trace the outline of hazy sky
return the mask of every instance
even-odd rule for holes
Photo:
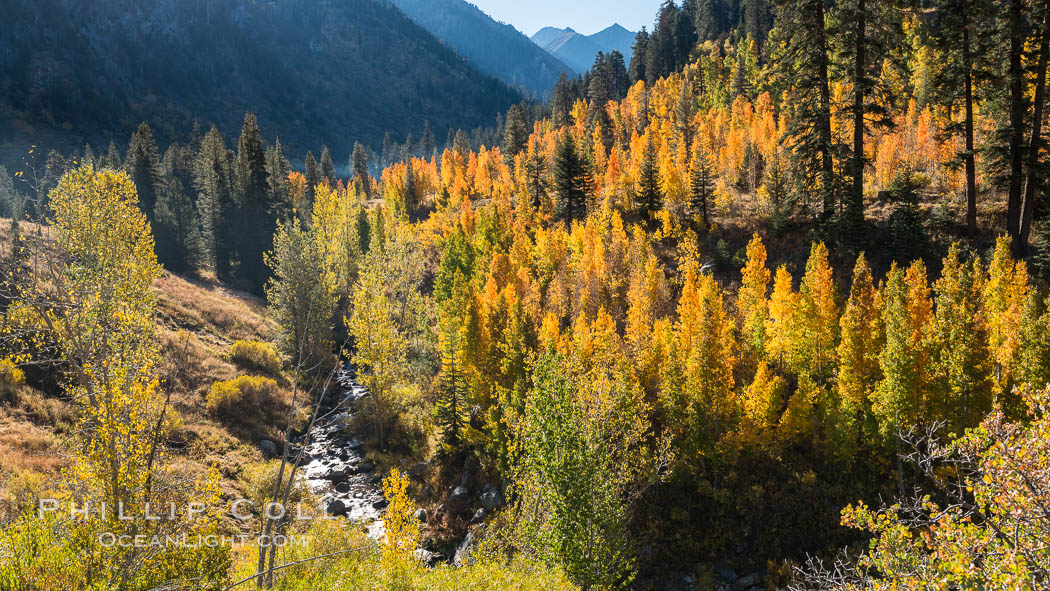
[[[570,27],[582,34],[592,34],[616,23],[634,32],[644,26],[650,29],[662,0],[469,0],[496,20],[511,24],[530,37],[543,26]]]

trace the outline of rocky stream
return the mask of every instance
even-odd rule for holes
[[[318,411],[318,416],[309,435],[302,470],[312,492],[322,499],[323,505],[329,514],[347,517],[351,521],[368,524],[371,537],[379,537],[383,531],[381,518],[387,503],[383,496],[378,475],[373,464],[364,458],[364,442],[348,434],[357,406],[369,397],[367,390],[355,380],[351,368],[343,367],[336,378],[338,387],[323,398]]]

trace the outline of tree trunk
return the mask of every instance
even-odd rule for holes
[[[1040,33],[1040,41],[1034,102],[1033,118],[1029,146],[1027,169],[1024,186],[1024,195],[1019,231],[1013,245],[1014,256],[1020,258],[1026,254],[1032,219],[1034,214],[1037,186],[1036,169],[1039,160],[1043,112],[1048,55],[1050,51],[1050,0],[1045,0],[1043,8],[1043,21]]]
[[[853,154],[853,186],[850,201],[845,211],[851,232],[858,231],[863,221],[863,189],[864,145],[865,79],[866,11],[865,0],[858,0],[856,8],[856,32],[854,74],[854,96],[853,113],[854,121]]]
[[[969,235],[975,235],[977,231],[976,218],[976,192],[975,169],[973,102],[972,67],[972,57],[970,53],[970,39],[969,22],[966,7],[962,11],[963,24],[962,31],[962,56],[964,73],[965,115],[965,142],[966,150],[964,158],[965,164],[967,208],[966,213],[966,225]]]
[[[820,114],[817,131],[820,139],[822,191],[824,195],[823,204],[823,220],[833,217],[835,205],[833,160],[831,152],[832,146],[830,100],[830,91],[828,73],[827,43],[824,22],[824,9],[823,0],[812,0],[811,7],[812,26],[816,35],[817,68],[818,72],[820,101]]]
[[[1024,79],[1022,65],[1022,55],[1024,43],[1023,15],[1022,0],[1011,0],[1009,7],[1009,18],[1010,24],[1008,82],[1010,87],[1009,138],[1008,148],[1009,156],[1009,188],[1007,210],[1007,233],[1016,241],[1019,237],[1022,183],[1023,179],[1023,121],[1025,108],[1024,99]]]

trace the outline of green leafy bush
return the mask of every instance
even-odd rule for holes
[[[267,342],[238,340],[231,345],[229,352],[229,356],[232,362],[246,369],[262,371],[270,375],[276,375],[280,373],[282,363],[276,348],[271,344]]]

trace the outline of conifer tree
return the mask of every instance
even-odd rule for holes
[[[440,392],[436,407],[436,417],[442,437],[442,442],[448,450],[453,450],[461,443],[464,427],[466,383],[466,377],[464,371],[466,350],[463,331],[463,316],[469,306],[467,299],[469,297],[462,273],[458,269],[453,280],[452,295],[442,307],[439,335],[439,346],[441,359]]]
[[[351,170],[355,180],[362,188],[362,190],[367,197],[371,198],[371,179],[368,169],[368,156],[365,147],[359,142],[355,142],[353,152],[351,158]]]
[[[238,145],[235,169],[237,183],[236,212],[238,223],[236,229],[231,228],[225,239],[232,245],[239,264],[236,277],[249,289],[261,291],[268,273],[262,254],[270,249],[275,228],[275,219],[272,212],[266,167],[264,146],[255,115],[247,112]]]
[[[424,121],[424,129],[420,139],[419,148],[421,158],[428,159],[435,156],[437,148],[436,139],[430,125],[429,120]],[[356,141],[355,143],[355,150],[356,148]]]
[[[574,102],[573,95],[568,79],[564,71],[560,76],[555,85],[552,93],[551,106],[551,117],[555,125],[563,125],[569,123],[569,114]]]
[[[554,186],[559,202],[560,217],[569,223],[574,220],[581,220],[585,217],[587,200],[591,187],[592,180],[586,164],[577,151],[576,143],[571,133],[566,133],[564,138],[560,143],[555,154],[554,171]]]
[[[156,247],[158,258],[167,268],[178,271],[201,269],[204,260],[202,239],[195,209],[179,178],[173,178],[167,185],[158,200],[154,217],[157,228],[157,242]]]
[[[714,180],[712,176],[704,139],[699,139],[695,141],[689,168],[689,192],[691,213],[695,216],[700,216],[705,228],[709,228],[709,203],[713,200]]]
[[[225,214],[232,206],[233,180],[230,167],[228,152],[221,135],[213,125],[202,141],[200,150],[194,163],[194,185],[198,193],[197,209],[202,243],[201,268],[215,273],[222,278],[228,276],[229,268],[229,245],[225,225],[233,222]]]
[[[687,69],[683,78],[675,108],[675,128],[687,154],[690,150],[693,139],[693,121],[696,111],[696,104],[692,79]]]
[[[150,128],[146,123],[141,123],[130,139],[125,168],[135,184],[140,207],[152,222],[157,200],[163,185],[160,170],[158,152]]]
[[[314,198],[314,192],[317,185],[321,184],[322,178],[316,159],[311,151],[308,150],[305,157],[304,168],[304,173],[307,183],[307,191],[308,199],[312,202]]]
[[[111,140],[106,153],[101,159],[101,168],[104,168],[112,170],[120,170],[122,167],[122,159],[114,141]]]
[[[275,213],[283,218],[283,213],[291,210],[291,200],[287,181],[291,168],[290,164],[283,154],[279,137],[274,144],[266,150],[266,167],[268,183],[269,197],[270,201],[276,209]]]
[[[471,150],[470,142],[465,132],[461,128],[456,132],[453,144],[453,149],[458,153],[464,157],[468,156]],[[410,137],[406,141],[406,145],[411,144]]]
[[[514,157],[524,149],[528,141],[529,134],[524,117],[524,113],[520,105],[513,105],[508,111],[504,134],[502,149],[509,162],[512,162]]]
[[[319,172],[322,180],[327,180],[334,185],[337,180],[338,180],[330,152],[327,146],[323,146],[319,164],[320,165]]]
[[[547,195],[547,162],[536,143],[530,141],[525,159],[526,190],[532,207],[538,209]]]
[[[831,103],[827,33],[825,25],[825,4],[823,0],[777,0],[775,36],[777,50],[773,60],[777,81],[788,91],[784,103],[788,111],[785,141],[790,145],[793,167],[804,184],[803,191],[818,193],[823,202],[822,219],[829,220],[835,211],[836,195],[833,155],[835,150],[831,129]]]
[[[643,81],[647,81],[647,57],[649,38],[649,34],[644,26],[640,30],[636,35],[632,47],[632,52],[628,70],[629,79],[633,82]]]
[[[957,123],[948,126],[947,131],[962,134],[964,142],[963,151],[959,154],[964,164],[966,200],[966,212],[965,221],[968,232],[974,234],[977,230],[977,201],[975,127],[974,119],[976,96],[976,82],[985,75],[982,57],[985,53],[987,41],[990,37],[985,29],[989,16],[986,12],[992,4],[985,0],[938,0],[933,5],[929,28],[932,43],[939,51],[942,58],[942,66],[937,71],[935,81],[938,102],[947,105],[961,104],[963,111],[962,126]]]
[[[849,166],[850,188],[843,193],[842,221],[841,231],[847,245],[856,248],[863,239],[864,229],[864,197],[865,140],[868,124],[885,127],[894,125],[885,103],[890,92],[881,75],[886,53],[898,44],[902,35],[899,29],[902,18],[893,2],[883,2],[868,0],[845,0],[834,5],[831,15],[835,56],[845,73],[844,77],[851,87],[852,102],[848,108],[852,123],[852,153]]]
[[[656,214],[662,206],[663,198],[661,190],[655,143],[653,139],[654,131],[650,130],[647,134],[647,138],[638,173],[638,184],[635,194],[636,206],[640,217],[647,223],[651,224]]]

